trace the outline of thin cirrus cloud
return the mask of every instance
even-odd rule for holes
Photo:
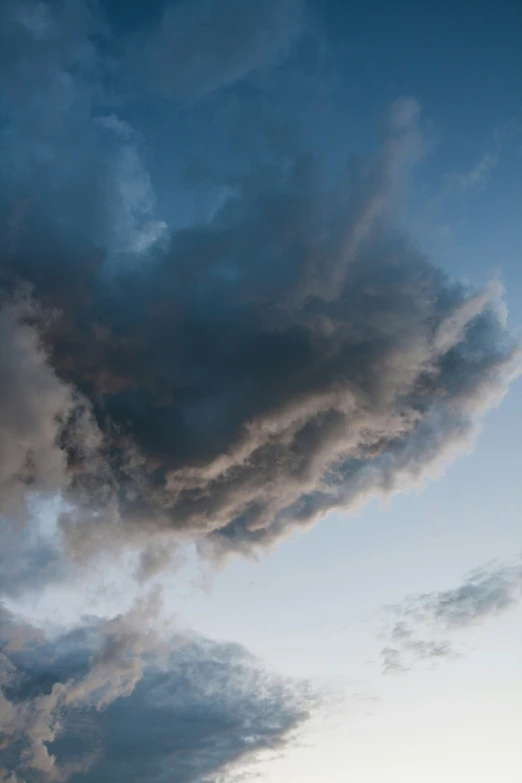
[[[384,673],[392,673],[406,671],[420,661],[436,662],[445,659],[452,659],[459,655],[458,649],[453,640],[458,637],[459,632],[483,623],[516,607],[522,599],[522,565],[518,563],[491,563],[478,568],[471,572],[459,586],[444,591],[408,597],[404,602],[388,608],[393,621],[388,636],[388,642],[381,652]]]
[[[493,171],[499,160],[499,155],[492,151],[486,151],[480,157],[472,168],[466,172],[455,175],[455,180],[458,186],[466,193],[484,188]]]

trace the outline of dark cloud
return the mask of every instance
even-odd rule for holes
[[[382,651],[383,668],[386,673],[408,670],[418,660],[435,662],[439,659],[451,659],[457,657],[458,653],[449,637],[457,632],[482,623],[517,606],[522,599],[522,566],[518,564],[500,564],[492,563],[483,566],[470,573],[460,586],[445,591],[408,597],[403,603],[388,608],[394,620],[390,628],[388,645]]]
[[[0,658],[0,764],[5,780],[22,780],[33,783],[45,780],[96,781],[160,781],[173,779],[182,783],[216,780],[218,775],[262,750],[281,750],[306,718],[316,699],[308,686],[267,674],[241,646],[211,642],[200,638],[170,640],[161,653],[153,627],[158,615],[150,601],[141,601],[127,614],[108,621],[95,621],[49,640],[4,611],[1,617],[3,648]]]
[[[518,350],[506,324],[499,284],[477,290],[449,278],[417,250],[401,228],[397,205],[409,171],[426,147],[418,104],[406,98],[391,106],[381,147],[372,158],[352,161],[342,150],[332,173],[332,151],[302,149],[289,132],[293,116],[311,117],[317,106],[295,111],[300,98],[288,100],[295,84],[306,93],[307,73],[273,88],[274,106],[261,95],[272,67],[274,85],[307,29],[301,0],[196,0],[155,5],[142,23],[119,24],[113,1],[106,17],[104,2],[8,0],[0,5],[0,220],[3,226],[0,265],[0,595],[12,597],[78,573],[63,553],[77,560],[137,548],[136,579],[143,582],[172,563],[179,541],[197,541],[201,551],[214,556],[266,547],[335,508],[350,508],[373,495],[406,489],[470,443],[482,413],[505,392],[517,368]],[[44,780],[209,783],[258,751],[284,748],[316,702],[306,686],[266,674],[242,647],[195,638],[162,639],[156,603],[143,599],[126,616],[85,622],[80,628],[51,638],[1,609],[0,781],[38,783]],[[458,625],[506,606],[483,577],[476,577],[465,596],[423,597],[418,606],[434,622]],[[401,667],[402,648],[419,658],[449,655],[445,642],[417,639],[409,612],[397,619],[386,655],[389,669]],[[214,149],[184,180],[171,174],[189,168],[189,152]],[[171,220],[188,193],[205,208]],[[238,155],[215,162],[237,139]],[[213,178],[210,194],[192,192]],[[58,525],[46,524],[46,514],[59,515]]]
[[[1,470],[5,496],[16,498],[28,491],[60,492],[69,509],[59,523],[70,551],[79,558],[113,546],[148,546],[139,571],[142,578],[162,565],[165,537],[198,539],[202,550],[220,553],[266,546],[332,509],[350,507],[372,495],[402,490],[470,443],[481,413],[504,393],[515,370],[518,349],[507,330],[498,284],[477,291],[448,278],[417,250],[399,228],[395,207],[406,174],[425,146],[416,102],[406,99],[393,105],[381,150],[371,160],[354,162],[332,182],[318,157],[301,153],[252,161],[246,173],[227,181],[226,196],[196,224],[169,233],[158,215],[141,138],[112,96],[107,82],[119,78],[118,47],[97,14],[68,5],[9,2],[4,13],[8,38],[16,43],[5,51],[7,93],[5,158],[9,173],[1,200],[10,231],[2,266],[4,336],[1,350],[15,357],[2,377],[4,407],[32,425],[26,433],[9,412]],[[181,14],[195,36],[221,36],[229,18],[245,22],[237,3],[180,3],[164,13]],[[294,5],[262,3],[258,10],[286,30]],[[268,22],[254,33],[279,51],[285,48]],[[252,44],[252,58],[230,72],[235,80],[255,66],[258,49]],[[29,286],[32,313],[20,312],[20,285]],[[23,367],[13,345],[23,340],[31,346]],[[205,73],[213,71],[214,48],[210,47]],[[202,12],[214,21],[199,25]]]
[[[76,451],[89,461],[89,455],[93,455],[96,462],[101,439],[96,424],[90,415],[90,404],[59,379],[51,366],[42,343],[39,328],[43,316],[32,297],[20,291],[0,303],[0,354],[2,370],[2,380],[0,386],[0,502],[3,513],[13,515],[33,493],[52,495],[67,486],[70,480],[69,467],[63,445],[66,440],[71,449]]]

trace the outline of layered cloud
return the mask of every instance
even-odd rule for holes
[[[241,646],[212,642],[198,637],[161,639],[156,630],[158,615],[150,599],[139,602],[129,613],[107,621],[93,620],[69,632],[50,638],[3,610],[0,617],[2,644],[0,659],[0,764],[4,780],[38,783],[43,780],[98,781],[160,781],[174,779],[181,782],[213,780],[262,751],[279,751],[288,743],[317,700],[308,685],[269,675]]]
[[[383,668],[386,673],[404,671],[420,660],[435,662],[439,659],[454,658],[458,653],[454,640],[458,632],[483,623],[516,607],[522,600],[522,565],[518,563],[490,563],[476,569],[468,575],[461,585],[444,591],[408,597],[404,602],[389,608],[390,614],[394,619],[390,629],[388,644],[382,651]]]

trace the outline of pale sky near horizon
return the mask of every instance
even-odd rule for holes
[[[383,675],[381,656],[386,605],[401,602],[408,594],[443,590],[459,585],[466,573],[484,562],[510,560],[522,551],[520,495],[517,486],[517,454],[522,432],[518,381],[500,408],[490,413],[472,455],[461,456],[442,476],[421,490],[392,498],[387,508],[375,501],[355,515],[333,514],[314,529],[279,545],[276,551],[256,562],[238,560],[206,579],[194,563],[157,582],[165,585],[167,610],[175,612],[175,622],[213,638],[242,643],[271,668],[290,676],[310,678],[331,688],[341,703],[321,713],[292,749],[281,756],[258,764],[262,779],[274,783],[296,780],[313,783],[320,775],[335,783],[352,779],[362,783],[380,783],[383,779],[413,783],[421,776],[428,783],[444,779],[451,783],[485,783],[498,776],[508,783],[519,781],[522,763],[518,740],[522,723],[522,607],[455,636],[461,658],[436,664],[421,662],[405,673]],[[61,616],[70,624],[85,605],[85,594],[73,600],[58,587],[48,599],[24,600],[24,614],[40,621]],[[107,579],[112,589],[112,603],[105,590],[93,601],[97,612],[108,615],[129,606],[128,585],[115,570]],[[498,459],[497,446],[500,439],[510,459]]]
[[[522,380],[510,352],[522,336],[522,6],[516,2],[384,2],[225,0],[59,2],[10,0],[0,12],[0,158],[5,174],[0,201],[5,240],[0,271],[0,514],[0,632],[0,783],[106,783],[231,783],[256,777],[268,783],[490,783],[522,780],[522,490],[521,486]],[[166,665],[155,632],[196,641],[182,663]],[[21,620],[46,634],[47,642],[4,642]],[[327,417],[354,415],[345,443],[339,446]],[[162,598],[159,612],[133,608],[157,589]],[[492,294],[471,294],[494,280],[503,284],[503,305]],[[428,350],[411,332],[437,334]],[[339,390],[349,388],[356,405],[339,402]],[[320,696],[295,696],[304,681]],[[257,680],[264,668],[281,680]],[[23,512],[27,491],[36,513]],[[265,438],[279,450],[261,453]],[[174,685],[155,686],[167,672]]]

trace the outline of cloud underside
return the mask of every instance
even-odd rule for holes
[[[270,752],[283,750],[307,716],[313,699],[307,686],[267,674],[242,647],[198,638],[169,640],[168,653],[160,655],[145,624],[151,609],[145,602],[128,614],[109,621],[94,621],[49,641],[33,628],[21,624],[4,610],[2,620],[3,653],[0,658],[1,695],[0,710],[0,779],[38,783],[43,780],[106,781],[210,781],[228,772],[239,762],[243,764],[262,751]]]
[[[65,246],[60,236],[28,221],[8,270],[11,281],[30,283],[31,293],[4,294],[0,331],[3,365],[10,371],[2,377],[2,445],[0,475],[4,509],[14,508],[28,492],[62,492],[74,509],[62,525],[71,547],[79,552],[96,546],[94,541],[170,531],[234,550],[267,544],[332,509],[348,507],[377,493],[404,489],[443,459],[468,446],[482,411],[503,394],[514,371],[517,350],[508,336],[497,285],[476,293],[446,278],[376,211],[384,185],[365,182],[354,191],[351,179],[335,194],[322,192],[312,165],[298,161],[287,174],[262,171],[229,200],[210,223],[171,235],[169,243],[137,270],[110,274],[103,267],[101,250]],[[379,158],[374,167],[381,177],[385,162]]]
[[[4,514],[23,516],[28,495],[61,493],[68,510],[59,523],[69,549],[77,558],[122,543],[153,547],[168,535],[197,541],[211,552],[252,551],[313,522],[331,509],[348,508],[374,495],[404,489],[470,443],[481,413],[504,393],[515,370],[517,350],[507,329],[498,284],[477,292],[448,278],[417,250],[399,227],[396,206],[404,177],[424,147],[418,104],[405,98],[392,107],[382,147],[371,160],[350,164],[333,184],[324,174],[319,157],[300,152],[250,163],[206,217],[176,231],[161,220],[143,154],[148,139],[136,132],[106,89],[106,74],[128,86],[130,46],[137,63],[154,51],[163,57],[157,38],[173,25],[206,52],[198,95],[227,88],[284,58],[304,24],[299,2],[259,4],[263,23],[256,27],[236,2],[169,5],[159,20],[111,51],[111,29],[86,6],[8,3],[3,10],[6,176],[0,200],[6,227],[1,279],[0,350],[3,368],[0,390],[0,493]],[[244,42],[226,56],[217,45],[230,14],[245,28]],[[189,55],[160,68],[175,83],[193,79]],[[133,79],[139,100],[152,88]]]

